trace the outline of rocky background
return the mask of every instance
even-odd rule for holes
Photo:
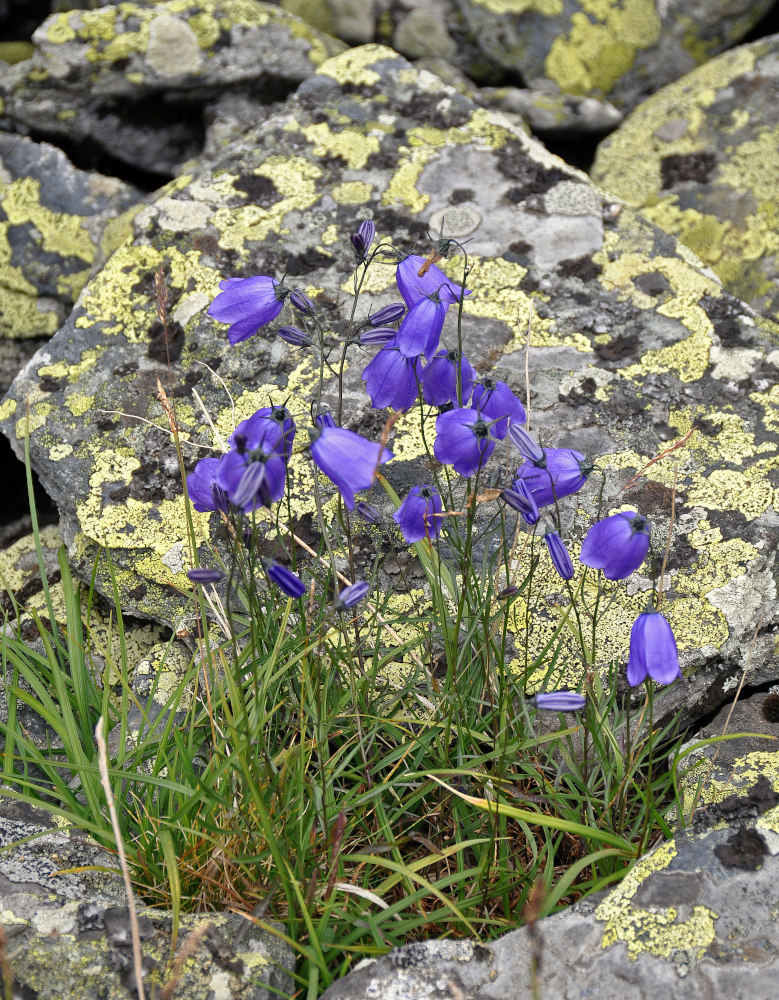
[[[422,248],[445,217],[448,234],[466,240],[475,266],[467,311],[466,352],[482,374],[499,369],[524,396],[525,337],[529,316],[532,418],[545,443],[598,454],[608,473],[606,503],[632,503],[666,537],[677,465],[674,540],[665,587],[686,679],[662,697],[666,714],[679,708],[692,732],[713,722],[744,676],[749,728],[777,736],[779,727],[760,707],[778,683],[779,292],[777,288],[779,17],[770,0],[374,0],[136,0],[117,4],[0,0],[0,343],[3,353],[0,425],[9,443],[3,460],[2,577],[19,600],[35,603],[37,562],[30,557],[22,458],[26,439],[39,485],[50,563],[61,537],[77,574],[87,581],[100,547],[110,548],[125,612],[136,620],[136,690],[143,695],[167,629],[186,637],[182,592],[189,588],[178,463],[155,394],[159,377],[176,403],[191,465],[216,442],[192,389],[224,437],[232,427],[231,391],[239,420],[279,392],[303,419],[316,375],[305,357],[262,335],[233,348],[205,311],[222,277],[287,273],[335,325],[349,290],[348,234],[365,217],[402,249]],[[772,994],[779,950],[770,922],[777,850],[776,758],[765,743],[741,747],[736,784],[723,777],[720,799],[741,788],[747,805],[734,805],[640,871],[602,903],[558,918],[560,942],[576,927],[577,951],[556,960],[555,996],[590,997],[578,968],[604,965],[602,997],[632,997],[663,977],[670,996],[692,995],[731,996],[734,962],[755,996]],[[404,996],[441,996],[436,971],[445,968],[450,996],[517,996],[505,954],[524,964],[522,930],[493,949],[429,950],[433,973],[406,974],[427,960],[418,949],[340,985],[331,996],[389,995],[388,975]],[[19,902],[19,874],[0,883],[4,910],[22,906],[14,953],[31,955],[38,928],[56,924],[67,948],[79,940],[84,919],[72,897],[55,887],[43,903],[36,889]],[[637,573],[600,636],[604,656],[623,657],[630,624],[645,602],[652,580]],[[398,490],[420,480],[424,452],[398,425],[390,476]],[[357,364],[346,373],[347,426],[375,435],[382,421],[368,409]],[[259,996],[276,984],[244,960],[240,974],[204,966],[203,976],[223,975],[234,995]],[[162,266],[168,290],[172,337],[166,352],[157,312],[153,273]],[[116,918],[103,898],[92,929],[115,951]],[[368,290],[375,307],[392,301],[392,271],[378,268]],[[83,996],[83,984],[47,986],[44,975],[34,995]],[[38,945],[29,967],[57,969],[61,952]],[[684,444],[623,493],[647,462],[684,437]],[[311,468],[303,457],[293,471],[300,496],[311,493]],[[732,944],[748,926],[761,942],[748,952]],[[204,546],[216,524],[204,515],[197,520]],[[580,537],[584,522],[570,511],[568,530]],[[578,513],[591,514],[596,500],[585,493]],[[308,511],[299,508],[297,531],[309,531]],[[764,907],[737,908],[743,893]],[[555,626],[552,609],[538,641]]]

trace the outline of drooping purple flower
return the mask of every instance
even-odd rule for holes
[[[434,447],[435,458],[442,464],[452,465],[457,473],[466,478],[470,477],[487,461],[495,446],[495,441],[490,435],[489,425],[475,409],[466,408],[453,410],[439,414],[436,420],[436,439]]]
[[[373,327],[381,327],[396,322],[402,318],[406,311],[405,305],[401,303],[392,303],[368,315],[368,324]]]
[[[528,491],[520,480],[515,479],[511,486],[502,491],[501,497],[507,504],[520,513],[526,523],[530,525],[536,524],[540,517],[539,509],[532,494]]]
[[[281,339],[295,347],[306,347],[311,346],[313,342],[311,336],[295,327],[285,326],[275,331]]]
[[[443,503],[439,492],[434,486],[413,486],[393,516],[406,542],[410,544],[421,540],[426,537],[437,537],[440,533],[443,519],[439,516],[443,510]]]
[[[584,484],[593,467],[580,452],[569,449],[543,448],[543,457],[536,461],[526,461],[517,471],[514,482],[520,481],[532,495],[539,508],[577,492]]]
[[[506,383],[488,377],[473,386],[472,405],[480,411],[485,418],[498,423],[493,423],[491,434],[498,440],[503,440],[508,432],[509,420],[513,426],[523,424],[526,420],[525,408]]]
[[[324,411],[316,416],[315,420],[315,424],[318,428],[323,429],[327,427],[334,428],[337,426],[336,422],[330,411]]]
[[[398,288],[406,304],[410,308],[423,298],[437,293],[439,300],[447,306],[459,301],[462,291],[462,287],[447,277],[435,264],[431,264],[425,273],[420,277],[419,272],[425,262],[426,258],[419,255],[410,255],[398,264],[396,275]],[[464,294],[469,295],[471,291],[466,289]]]
[[[260,408],[247,419],[239,423],[229,440],[232,449],[242,448],[248,450],[260,448],[266,451],[275,450],[288,461],[291,455],[296,429],[293,417],[285,406],[268,406]]]
[[[220,581],[223,577],[222,571],[216,568],[196,567],[187,571],[187,576],[192,582],[200,584],[215,583]]]
[[[571,580],[574,575],[574,569],[572,561],[566,547],[559,534],[556,530],[552,530],[545,533],[544,538],[554,567],[559,576],[564,580]]]
[[[334,603],[335,610],[342,611],[351,608],[364,599],[367,595],[370,589],[369,583],[363,581],[357,581],[341,591]]]
[[[282,455],[274,449],[266,451],[259,447],[252,450],[232,451],[225,455],[220,463],[218,478],[219,485],[224,489],[232,504],[246,512],[260,506],[268,507],[282,498],[286,480],[286,464]]]
[[[584,708],[586,704],[586,697],[581,694],[567,690],[562,690],[553,692],[539,692],[527,700],[540,710],[562,712],[569,712],[578,711]]]
[[[363,371],[362,377],[365,382],[365,387],[374,408],[391,407],[398,411],[408,410],[418,398],[419,359],[406,356],[393,344],[381,349]]]
[[[298,576],[278,562],[269,558],[264,558],[262,561],[267,577],[288,596],[295,598],[302,597],[306,592],[306,588]]]
[[[607,579],[614,580],[625,579],[633,573],[645,559],[650,544],[650,525],[647,519],[634,511],[626,511],[607,517],[595,523],[588,531],[583,540],[580,557],[581,562],[590,567],[602,570]]]
[[[475,373],[468,359],[463,357],[460,362],[457,350],[441,349],[425,368],[422,374],[423,397],[428,404],[439,406],[449,402],[457,403],[458,369],[461,373],[461,400],[466,401],[471,394]]]
[[[227,512],[229,505],[223,490],[219,486],[217,480],[218,470],[221,458],[208,457],[200,460],[193,471],[187,477],[187,489],[190,500],[195,510],[201,512],[220,510]]]
[[[359,227],[357,233],[351,235],[350,240],[358,263],[361,263],[366,257],[369,249],[374,240],[376,231],[374,223],[369,220],[364,220]]]
[[[447,308],[444,302],[433,298],[422,297],[410,308],[399,328],[396,338],[396,346],[405,357],[414,358],[424,355],[429,361],[437,351]]]
[[[389,450],[346,429],[337,427],[326,427],[322,429],[312,429],[311,455],[316,465],[334,484],[340,491],[347,509],[353,510],[355,505],[354,492],[371,488],[379,465],[389,461],[393,456]]]
[[[262,327],[277,317],[282,309],[284,300],[289,293],[277,280],[269,276],[262,275],[246,278],[238,278],[226,279],[220,283],[221,292],[216,296],[209,308],[209,315],[220,322],[230,324],[228,339],[230,344],[234,345],[252,336]]]
[[[640,614],[634,623],[631,631],[627,677],[628,682],[633,688],[648,678],[662,684],[668,684],[681,675],[677,646],[670,624],[658,610],[650,609]]]

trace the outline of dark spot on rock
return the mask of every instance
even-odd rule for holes
[[[244,972],[244,963],[236,954],[231,945],[216,930],[211,930],[208,935],[207,946],[216,964],[237,976],[242,976]]]
[[[131,292],[139,297],[148,298],[156,298],[155,272],[151,271],[144,274],[131,288]]]
[[[660,272],[650,272],[638,276],[635,280],[635,286],[641,291],[648,295],[655,297],[670,291],[671,287],[667,278]]]
[[[698,902],[703,886],[703,880],[699,874],[677,871],[660,871],[651,875],[640,884],[632,899],[633,905],[643,908],[654,906],[663,907],[678,907],[684,905],[692,906]]]
[[[766,721],[775,724],[779,724],[779,694],[769,694],[764,701],[762,707],[762,714]]]
[[[39,383],[39,387],[41,391],[49,393],[57,392],[62,388],[64,383],[63,379],[59,379],[46,375],[48,376],[42,376]]]
[[[88,902],[83,904],[78,908],[76,916],[77,934],[79,938],[87,937],[91,938],[99,936],[104,931],[103,908],[94,902]]]
[[[109,499],[117,503],[122,503],[127,499],[130,493],[130,489],[129,485],[126,484],[108,491],[108,495]]]
[[[193,248],[198,251],[209,254],[214,255],[221,251],[216,237],[210,234],[206,234],[200,233],[195,236],[193,240]]]
[[[719,845],[714,848],[714,853],[724,867],[734,867],[742,870],[753,871],[758,869],[762,866],[763,858],[768,852],[767,844],[761,834],[754,829],[742,828],[732,835],[725,844]]]
[[[585,255],[580,257],[567,259],[561,261],[557,264],[556,270],[562,277],[576,277],[585,282],[592,280],[602,273],[602,267],[588,256]]]
[[[531,244],[521,240],[517,240],[508,245],[508,250],[510,253],[519,257],[525,257],[531,252],[533,248]],[[511,259],[506,255],[504,255],[507,259]]]
[[[116,414],[108,414],[102,413],[97,415],[94,421],[95,428],[100,431],[106,431],[116,426],[119,421],[119,416]]]
[[[662,185],[662,189],[666,190],[685,182],[706,183],[709,179],[717,164],[717,160],[714,153],[707,151],[687,154],[673,154],[662,158],[660,166]]]
[[[331,257],[312,247],[301,253],[297,253],[291,254],[287,257],[285,269],[286,273],[291,276],[300,276],[311,272],[319,268],[332,266],[333,261]]]
[[[478,961],[488,961],[492,956],[491,949],[480,944],[475,944],[473,948],[473,957]]]
[[[186,372],[182,382],[175,386],[172,391],[168,389],[169,395],[176,397],[190,397],[192,388],[202,380],[204,371],[203,369]]]
[[[738,299],[725,295],[715,297],[706,294],[699,301],[699,305],[713,324],[714,330],[723,347],[737,346],[749,342],[745,335],[741,321],[743,317],[743,305]]]
[[[406,106],[405,111],[412,119],[424,121],[426,125],[439,129],[457,128],[466,124],[470,119],[472,111],[472,106],[459,98],[445,99],[442,93],[415,91]]]
[[[468,188],[457,188],[450,193],[449,200],[452,205],[460,204],[464,202],[476,200],[476,192]]]
[[[128,596],[134,600],[141,600],[147,595],[147,587],[145,583],[141,583],[128,591]]]
[[[181,325],[175,321],[169,323],[167,333],[160,320],[156,320],[151,324],[150,331],[151,340],[146,355],[153,360],[166,364],[175,362],[181,354],[184,344],[184,331]]]
[[[595,353],[600,360],[606,362],[615,362],[620,361],[636,353],[639,340],[638,333],[623,333],[612,338],[607,344],[594,344]]]
[[[640,514],[648,518],[660,512],[670,514],[672,505],[673,491],[664,485],[652,480],[640,480],[638,485],[630,491],[630,499]]]
[[[534,272],[528,271],[526,275],[520,280],[519,287],[525,292],[530,293],[538,290],[539,286],[539,278]]]
[[[760,775],[757,781],[746,793],[740,794],[736,793],[717,803],[713,803],[697,813],[693,822],[693,828],[698,832],[709,828],[721,821],[730,822],[748,819],[753,819],[779,804],[779,795],[774,790],[766,775]]]
[[[129,361],[117,366],[114,370],[114,376],[121,377],[137,372],[138,368],[138,362],[134,361]]]
[[[278,196],[278,191],[272,179],[264,176],[248,175],[237,178],[232,184],[236,190],[247,194],[250,201],[256,204],[267,206],[272,205]]]
[[[532,194],[542,194],[562,180],[571,180],[570,175],[555,167],[550,168],[529,159],[519,142],[512,142],[506,144],[498,153],[498,169],[508,180],[519,182],[503,196],[512,203],[519,203]]]
[[[707,418],[701,418],[695,421],[695,428],[707,436],[714,437],[718,435],[722,429],[721,425]]]
[[[665,421],[659,421],[654,424],[655,432],[661,441],[668,441],[674,439],[678,434],[677,430]]]

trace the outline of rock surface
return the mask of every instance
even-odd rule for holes
[[[27,339],[52,335],[60,327],[88,278],[97,271],[111,252],[132,232],[129,223],[134,206],[140,207],[141,192],[117,179],[76,169],[63,152],[47,143],[36,143],[25,137],[0,133],[0,338]]]
[[[659,87],[679,77],[743,37],[771,6],[774,0],[737,0],[728,3],[691,0],[456,0],[479,45],[492,61],[523,77],[530,84],[542,79],[554,82],[562,93],[608,99],[625,112]]]
[[[385,48],[368,46],[348,51],[322,66],[279,113],[227,147],[219,158],[168,185],[135,219],[135,241],[118,250],[88,286],[65,326],[20,375],[0,411],[4,430],[20,454],[26,428],[23,401],[30,399],[31,451],[35,468],[59,507],[70,558],[87,579],[100,546],[110,548],[126,612],[180,626],[189,567],[178,461],[157,396],[159,378],[175,402],[189,467],[271,395],[286,399],[304,425],[317,374],[309,359],[264,333],[230,350],[223,330],[205,312],[222,276],[281,273],[317,299],[326,325],[343,315],[351,265],[347,239],[357,220],[371,214],[381,234],[407,250],[445,217],[449,234],[469,239],[474,291],[466,306],[466,351],[482,373],[501,364],[519,391],[524,387],[525,337],[532,303],[531,351],[533,423],[545,443],[598,453],[608,473],[604,508],[631,504],[652,520],[658,540],[666,538],[674,478],[672,462],[658,462],[624,494],[621,490],[647,462],[691,431],[677,452],[675,541],[666,584],[666,612],[674,628],[690,682],[666,693],[667,710],[685,704],[688,719],[718,707],[737,676],[759,621],[748,683],[775,682],[776,563],[779,523],[773,504],[779,462],[776,375],[779,365],[775,327],[723,293],[718,282],[685,247],[600,192],[507,120],[484,110]],[[624,658],[629,629],[652,587],[648,569],[615,601],[599,635],[601,663]],[[347,373],[343,399],[350,426],[378,435],[384,418],[369,411],[357,361]],[[400,492],[419,479],[424,448],[398,425],[391,479]],[[311,465],[302,454],[293,464],[293,515],[303,527],[312,490]],[[167,353],[157,314],[154,273],[161,265],[167,276],[171,324]],[[366,289],[375,307],[393,300],[393,267],[378,265]],[[559,614],[552,603],[539,611],[538,642],[552,634]],[[195,515],[206,561],[218,519]],[[564,531],[576,542],[586,524],[573,507],[564,510]],[[579,513],[591,517],[597,504],[597,488],[577,497]],[[191,393],[196,386],[219,436],[215,438]],[[551,572],[539,585],[559,591]]]
[[[779,236],[776,225],[778,206],[775,178],[779,165],[779,115],[776,108],[779,89],[779,35],[774,35],[725,53],[650,97],[599,148],[591,174],[597,183],[640,210],[648,218],[692,248],[718,274],[727,290],[774,318],[779,317]]]
[[[775,932],[779,896],[779,754],[752,754],[738,761],[734,773],[721,776],[717,801],[697,814],[695,827],[642,858],[617,887],[599,898],[590,898],[536,924],[541,947],[540,996],[565,1000],[643,1000],[650,995],[672,1000],[705,997],[709,1000],[773,996],[779,968],[779,941]],[[327,989],[321,1000],[367,1000],[378,997],[405,1000],[520,1000],[532,997],[530,971],[534,943],[527,926],[488,944],[447,940],[410,944],[361,967]]]

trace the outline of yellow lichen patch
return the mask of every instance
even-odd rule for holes
[[[37,292],[33,291],[32,295],[9,289],[6,284],[2,289],[2,308],[0,308],[0,329],[3,337],[10,339],[22,339],[53,335],[60,326],[61,316],[57,310],[43,308],[37,297]],[[22,278],[21,270],[17,268],[3,268],[2,279],[11,279],[14,283]]]
[[[72,381],[85,372],[95,367],[97,361],[104,351],[106,346],[98,345],[98,346],[86,349],[82,352],[80,361],[70,364],[61,360],[48,365],[44,365],[37,369],[37,375],[41,378],[47,377],[52,378],[67,378]]]
[[[0,405],[0,420],[7,420],[15,414],[17,407],[17,401],[12,398],[6,398]]]
[[[323,231],[321,238],[321,243],[325,246],[331,246],[340,240],[341,236],[340,228],[335,224],[331,224]]]
[[[56,15],[50,18],[47,24],[46,39],[53,44],[64,44],[74,41],[77,37],[76,32],[70,23],[70,15],[67,11]]]
[[[281,198],[268,210],[256,205],[247,205],[236,208],[220,208],[213,214],[212,223],[220,232],[219,244],[223,249],[245,251],[246,242],[263,242],[271,232],[284,233],[289,231],[282,226],[285,215],[292,210],[304,211],[317,202],[321,195],[316,182],[321,175],[321,169],[302,157],[271,156],[254,172],[259,176],[265,176],[272,180]]]
[[[113,254],[99,274],[91,281],[81,301],[84,313],[76,319],[76,327],[88,329],[97,324],[101,324],[101,333],[106,334],[123,333],[131,343],[148,341],[149,327],[156,317],[156,302],[151,295],[140,300],[138,294],[133,294],[133,288],[143,279],[152,274],[164,263],[168,272],[167,282],[170,288],[185,289],[192,281],[203,294],[213,298],[218,292],[219,276],[211,269],[200,264],[200,252],[194,251],[183,253],[174,247],[159,251],[152,247],[125,245]]]
[[[705,506],[709,510],[738,510],[749,521],[757,519],[772,505],[775,491],[765,477],[764,470],[754,467],[739,471],[720,469],[713,470],[699,485],[688,490],[686,499],[689,504]]]
[[[699,807],[719,802],[736,793],[744,795],[754,786],[761,776],[766,776],[775,790],[779,792],[779,754],[775,751],[754,751],[737,759],[724,777],[710,776],[702,787],[699,799]],[[685,788],[685,807],[690,804],[697,788],[697,779],[694,784]]]
[[[694,952],[699,959],[715,939],[714,921],[719,915],[705,906],[694,906],[687,919],[680,919],[677,909],[653,907],[650,911],[634,905],[632,900],[643,881],[655,873],[666,869],[677,854],[674,842],[662,845],[649,855],[639,860],[622,881],[595,910],[595,918],[606,923],[602,944],[605,949],[623,941],[633,962],[644,952],[659,958],[669,958],[674,951]]]
[[[27,581],[34,566],[34,574],[38,575],[38,567],[33,538],[28,535],[17,540],[5,549],[0,551],[0,583],[3,589],[12,593],[18,591]],[[46,526],[40,530],[40,541],[44,551],[48,550],[55,552],[62,543],[58,528],[54,526]]]
[[[341,204],[359,205],[368,202],[371,198],[373,187],[371,184],[361,181],[347,181],[336,185],[332,189],[332,195],[335,201]],[[325,243],[324,237],[322,242]]]
[[[339,156],[350,169],[363,169],[370,155],[379,151],[380,145],[378,137],[353,129],[346,128],[341,131],[333,131],[327,121],[306,126],[301,129],[306,138],[313,146],[314,155],[318,157]]]
[[[608,94],[614,85],[632,66],[637,53],[654,45],[660,36],[661,22],[653,0],[625,0],[620,4],[595,0],[580,0],[583,10],[572,14],[569,34],[559,34],[551,46],[544,63],[546,75],[557,83],[563,92],[584,95],[592,93]]]
[[[391,49],[377,44],[369,44],[350,49],[324,62],[319,68],[318,72],[329,76],[338,81],[341,85],[350,84],[357,87],[369,87],[381,81],[380,74],[371,68],[373,64],[384,59],[398,60],[398,54]]]
[[[65,405],[71,412],[74,416],[79,417],[93,409],[95,399],[94,395],[87,395],[75,392],[68,395],[65,400]]]
[[[73,453],[73,446],[67,443],[60,443],[52,446],[49,450],[49,457],[50,461],[59,461],[67,457]]]
[[[422,172],[435,151],[428,147],[419,147],[412,150],[402,145],[398,151],[399,164],[388,184],[382,198],[382,205],[386,207],[403,204],[411,213],[419,214],[429,202],[429,195],[421,193],[416,186]]]
[[[4,187],[2,205],[9,225],[31,224],[41,235],[42,249],[65,258],[77,257],[91,265],[95,255],[95,247],[84,225],[86,217],[55,212],[41,202],[41,184],[39,180],[28,177],[16,179]]]
[[[29,414],[27,413],[18,420],[15,427],[16,438],[21,441],[26,437],[28,433],[32,433],[45,425],[48,418],[53,410],[53,405],[49,402],[39,402],[31,405]]]
[[[501,15],[510,14],[518,15],[530,11],[536,12],[544,16],[551,17],[558,16],[563,13],[563,0],[472,0],[474,6],[481,7],[493,13]]]

